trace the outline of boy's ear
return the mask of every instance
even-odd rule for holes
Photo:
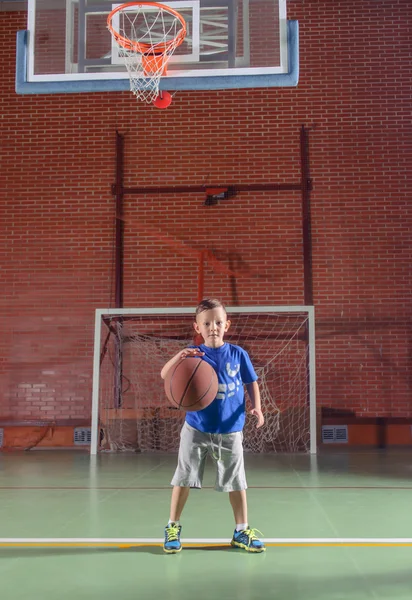
[[[229,329],[231,325],[231,321],[229,320],[226,321],[225,332],[229,330],[227,329]]]
[[[199,333],[200,333],[200,330],[198,325],[196,321],[193,324],[193,326],[196,332]]]
[[[203,336],[199,333],[198,333],[194,335],[193,340],[194,345],[195,345],[199,346],[204,343],[204,341]]]

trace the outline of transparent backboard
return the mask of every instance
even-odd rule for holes
[[[161,86],[165,89],[182,89],[242,87],[249,77],[260,76],[263,83],[269,77],[267,85],[297,85],[297,22],[287,22],[286,0],[179,0],[164,3],[180,13],[186,22],[187,34],[184,42],[176,51],[169,63],[167,78],[171,86]],[[120,3],[104,0],[28,0],[28,18],[27,33],[20,32],[18,43],[17,85],[30,83],[124,81],[127,90],[128,76],[117,47],[107,27],[107,16]],[[279,75],[284,76],[284,83],[270,83],[270,77]],[[112,84],[106,89],[124,89]],[[98,83],[93,89],[101,89]]]

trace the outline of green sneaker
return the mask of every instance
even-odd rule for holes
[[[231,541],[231,546],[241,548],[249,552],[260,553],[265,551],[266,549],[262,541],[257,538],[256,533],[263,535],[259,530],[247,528],[247,529],[239,531],[234,531],[233,537]]]
[[[171,521],[165,528],[165,540],[163,548],[165,553],[176,553],[180,552],[182,548],[180,540],[181,526]]]

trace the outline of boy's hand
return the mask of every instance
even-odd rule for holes
[[[262,411],[259,409],[254,408],[250,410],[250,414],[254,415],[257,419],[257,421],[256,428],[260,428],[264,423],[265,420]]]
[[[189,356],[196,356],[200,357],[205,354],[197,348],[186,348],[174,355],[163,367],[160,374],[163,380],[165,379],[168,372],[171,367],[175,365],[181,360],[185,359]]]
[[[183,350],[180,355],[180,359],[183,359],[189,356],[203,356],[205,353],[201,351],[197,348],[187,348]]]
[[[176,354],[165,364],[163,368],[160,372],[160,377],[164,380],[169,370],[181,360],[190,356],[203,356],[205,352],[201,352],[198,348],[186,348],[180,352]]]

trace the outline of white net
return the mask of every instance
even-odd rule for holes
[[[171,406],[166,398],[160,372],[164,364],[181,349],[194,342],[191,314],[177,315],[104,316],[102,320],[99,386],[99,449],[105,451],[173,452],[178,450],[179,436],[185,413]],[[256,418],[247,414],[244,432],[244,447],[247,452],[304,452],[309,450],[310,436],[309,377],[308,372],[309,348],[307,338],[308,315],[304,312],[270,312],[261,314],[240,313],[233,316],[231,327],[226,337],[226,341],[239,345],[248,351],[258,376],[265,422],[262,428],[256,429]]]
[[[150,103],[156,99],[159,93],[159,86],[161,77],[166,74],[167,64],[176,49],[183,41],[186,31],[181,19],[173,11],[161,5],[144,3],[140,4],[132,3],[116,9],[108,22],[109,29],[118,48],[118,54],[125,64],[130,80],[131,91],[140,100]]]

